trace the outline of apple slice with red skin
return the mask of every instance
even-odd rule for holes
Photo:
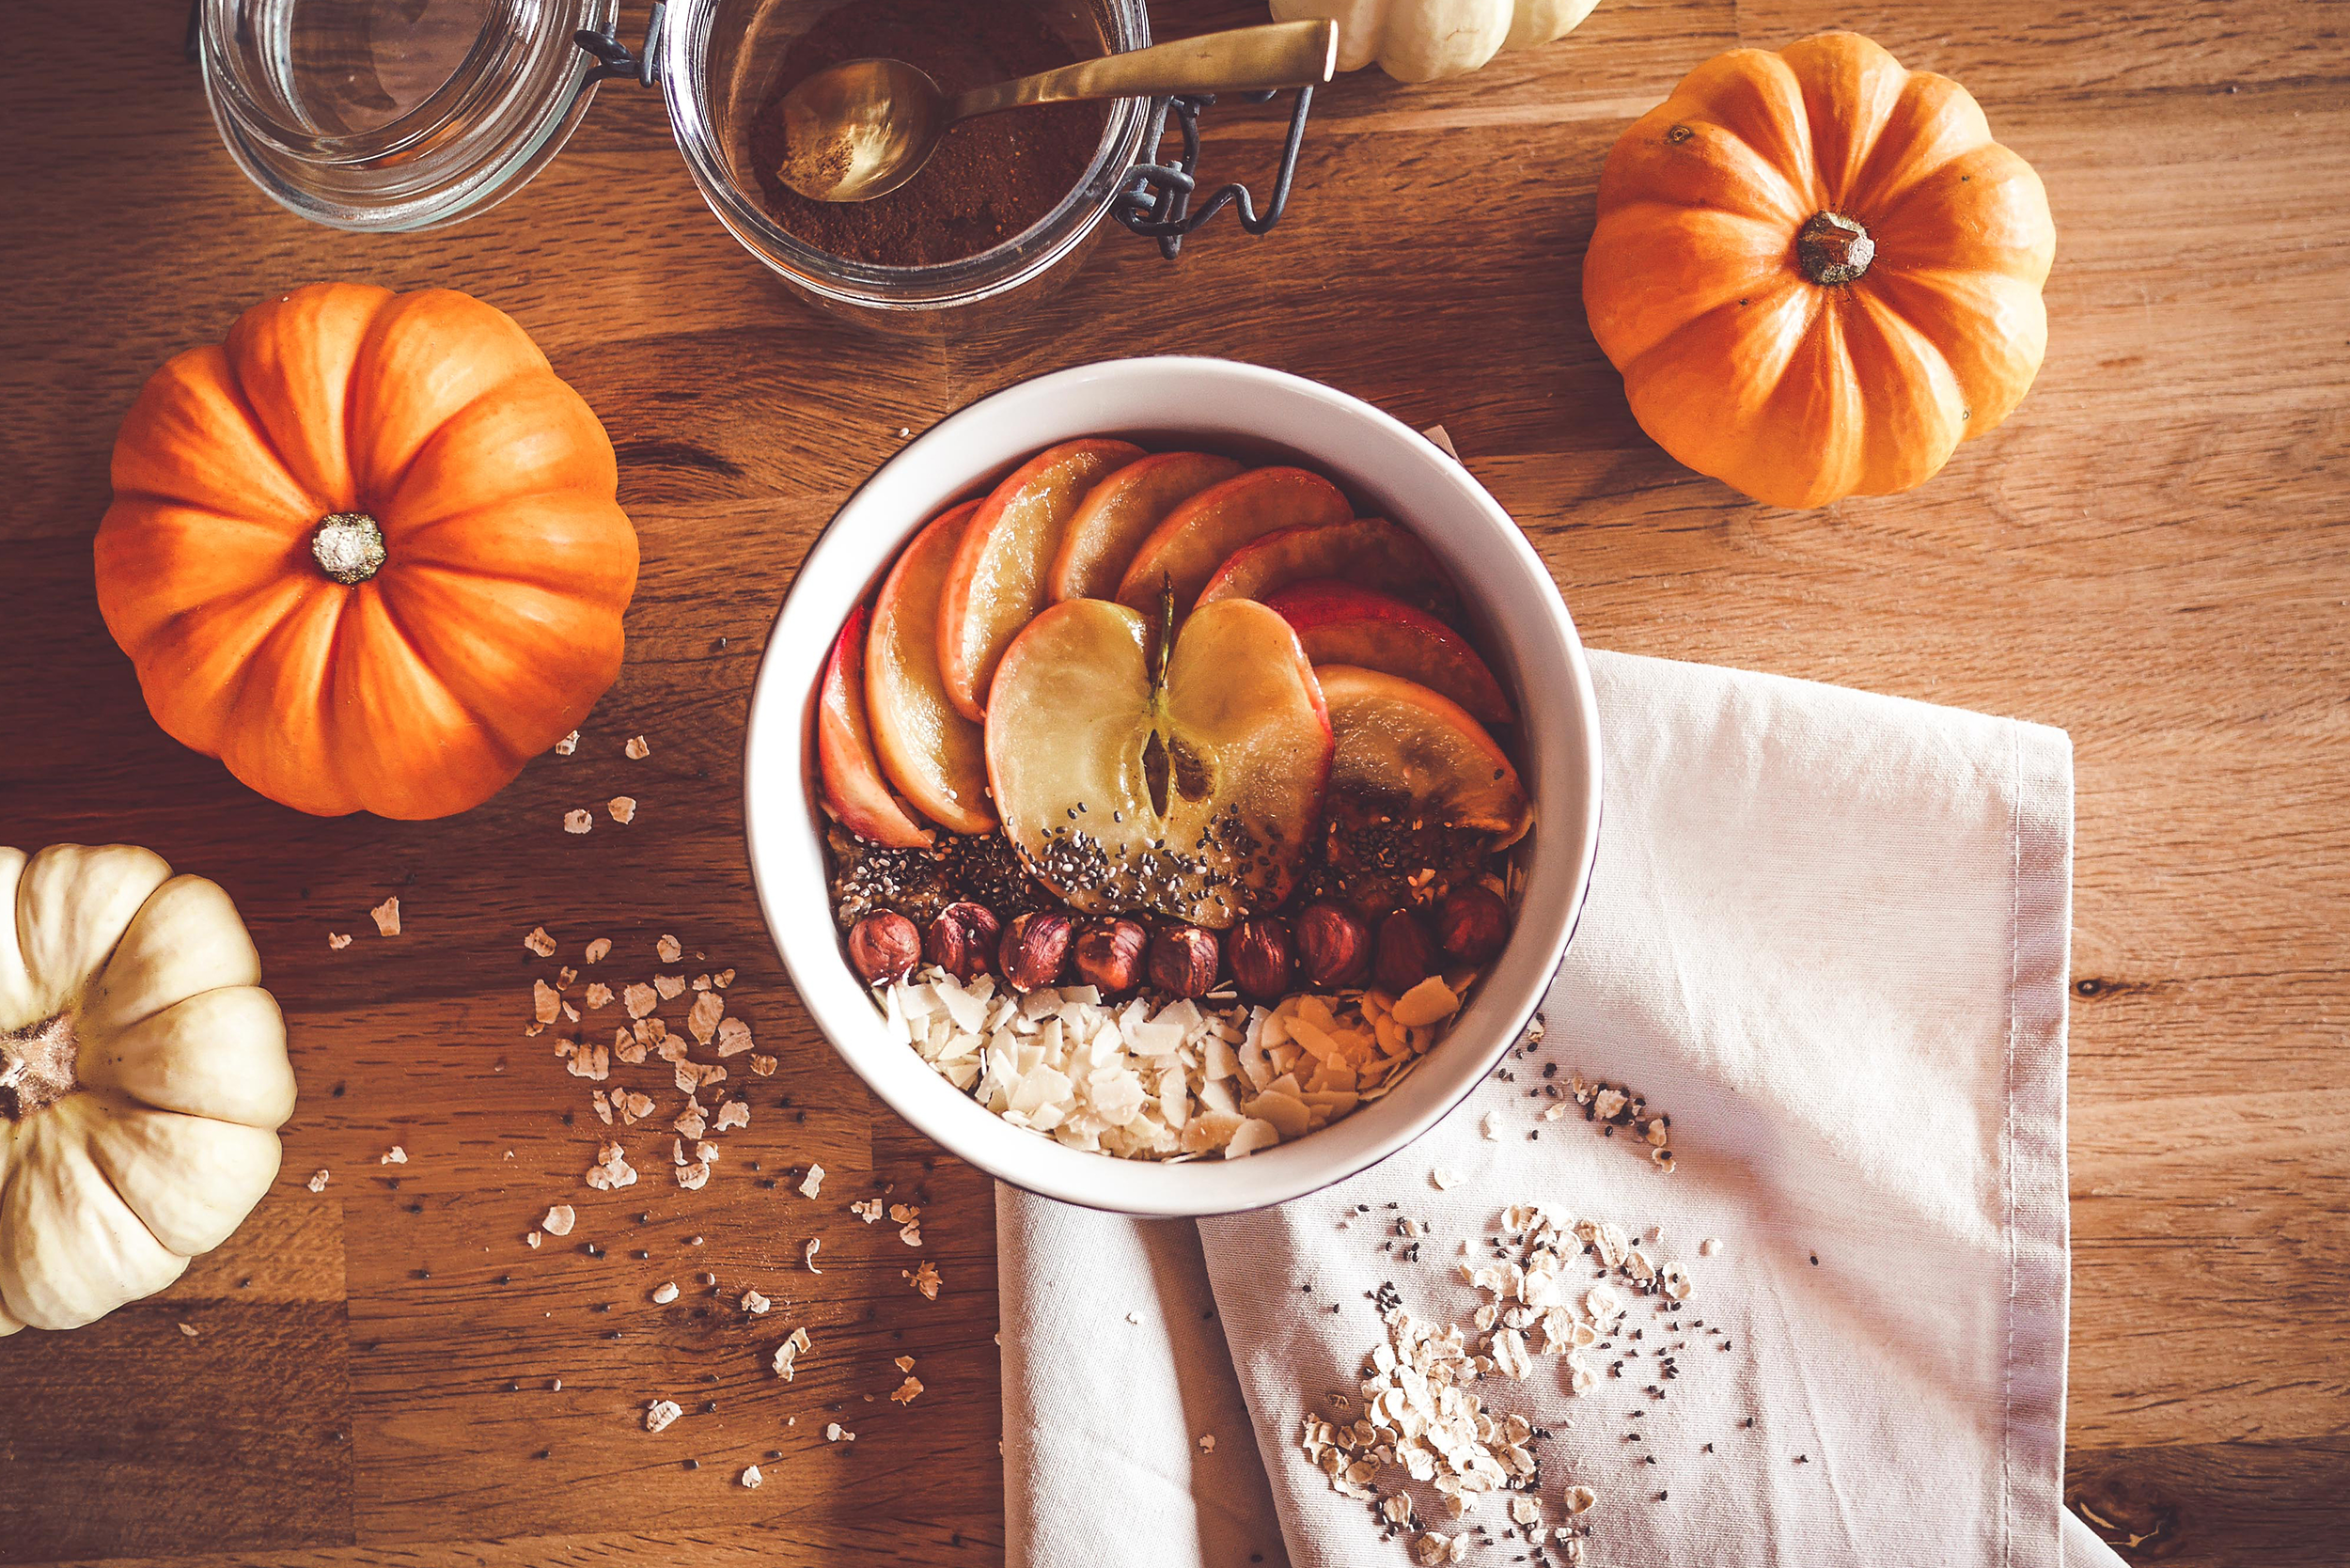
[[[1355,666],[1402,677],[1446,696],[1485,725],[1512,724],[1515,715],[1499,682],[1465,638],[1432,616],[1395,598],[1342,580],[1325,578],[1292,585],[1265,602],[1291,622],[1312,664]]]
[[[1206,489],[1240,475],[1245,465],[1226,457],[1194,452],[1170,452],[1149,455],[1114,472],[1094,486],[1070,519],[1050,573],[1051,596],[1055,602],[1082,597],[1113,599],[1126,571],[1145,540],[1179,505]]]
[[[1450,622],[1458,618],[1459,600],[1450,580],[1431,553],[1410,531],[1386,519],[1354,518],[1339,523],[1286,528],[1250,541],[1223,561],[1198,595],[1200,604],[1230,598],[1265,599],[1295,583],[1334,577],[1386,593]]]
[[[1216,930],[1279,904],[1292,889],[1307,848],[1317,837],[1334,743],[1315,676],[1287,622],[1262,604],[1239,601],[1191,616],[1168,643],[1171,605],[1157,619],[1106,601],[1076,598],[1047,609],[1014,641],[998,672],[986,729],[989,775],[1007,834],[1031,870],[1080,911],[1098,913],[1147,910]]]
[[[1532,806],[1508,757],[1472,715],[1448,698],[1404,678],[1356,666],[1331,665],[1317,669],[1336,741],[1329,785],[1332,798],[1384,810],[1388,816],[1492,834],[1496,849],[1521,839],[1532,823]]]
[[[1203,491],[1178,506],[1143,541],[1119,584],[1116,600],[1148,615],[1156,613],[1162,583],[1171,583],[1177,615],[1189,614],[1203,587],[1229,557],[1254,539],[1290,527],[1337,524],[1354,516],[1351,505],[1329,479],[1295,467],[1267,467],[1250,470]]]
[[[826,665],[820,690],[816,731],[820,780],[823,801],[841,826],[862,839],[891,848],[910,848],[932,843],[933,835],[916,821],[909,808],[893,793],[884,778],[872,744],[866,705],[864,659],[870,617],[870,606],[858,604],[844,622]]]
[[[1003,479],[981,503],[965,530],[939,605],[938,652],[945,688],[957,709],[975,723],[983,719],[989,685],[1004,651],[1048,601],[1048,577],[1067,523],[1087,494],[1106,474],[1145,456],[1141,448],[1121,441],[1088,439],[1065,443],[1038,453]]]
[[[929,523],[899,557],[877,597],[867,639],[865,666],[866,703],[875,752],[886,779],[922,813],[956,833],[974,834],[991,831],[996,821],[987,803],[984,744],[981,729],[957,710],[944,686],[936,640],[940,605],[966,529],[981,504],[972,501],[949,510]]]

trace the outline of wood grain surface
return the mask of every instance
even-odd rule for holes
[[[872,1104],[808,1027],[767,940],[744,875],[737,739],[767,624],[814,531],[909,431],[1031,372],[1156,348],[1233,356],[1308,374],[1450,433],[1469,465],[1528,529],[1594,645],[1771,670],[2060,724],[2076,744],[2079,819],[2071,1083],[2075,1270],[2070,1447],[2073,1491],[2151,1561],[2339,1565],[2350,1545],[2350,54],[2342,7],[2308,0],[2051,4],[2044,0],[1608,0],[1573,38],[1449,85],[1405,90],[1367,73],[1321,96],[1291,216],[1262,242],[1215,225],[1174,266],[1113,232],[1066,290],[1019,319],[918,344],[878,340],[800,307],[711,220],[673,149],[657,94],[607,86],[568,151],[511,200],[461,227],[400,239],[333,235],[270,206],[224,155],[181,46],[182,6],[19,8],[0,134],[0,842],[136,840],[223,882],[245,911],[289,1018],[302,1093],[278,1185],[238,1236],[166,1294],[79,1332],[0,1343],[0,1561],[507,1564],[992,1563],[1003,1554],[990,1190]],[[306,819],[260,800],[157,730],[94,609],[89,552],[115,425],[148,370],[273,290],[322,276],[468,289],[522,320],[613,430],[645,557],[625,668],[570,758],[545,757],[485,808],[429,825]],[[2046,367],[2017,415],[1917,493],[1803,513],[1766,510],[1677,467],[1639,433],[1581,315],[1578,278],[1601,160],[1621,128],[1712,52],[1847,24],[1966,85],[2049,186],[2060,231]],[[612,938],[605,974],[646,979],[662,933],[739,976],[731,1004],[783,1058],[706,1191],[583,1189],[598,1133],[581,1086],[523,1032],[537,923],[566,947]],[[1209,174],[1262,179],[1279,122],[1242,110],[1212,128]],[[919,1251],[843,1207],[878,1192],[924,1206]],[[1158,3],[1162,37],[1250,19],[1245,3]],[[561,814],[625,792],[644,803],[634,823],[565,836]],[[819,1346],[789,1386],[766,1373],[766,1355],[799,1322]],[[579,1205],[579,1231],[534,1253],[522,1238],[551,1200]],[[636,1426],[656,1395],[688,1412],[659,1438]],[[928,1388],[911,1407],[887,1402],[903,1354]],[[395,892],[407,929],[379,939],[365,912]],[[932,1304],[902,1277],[921,1258],[946,1280]],[[749,1286],[778,1303],[762,1320],[728,1304]],[[810,1162],[829,1172],[817,1201],[793,1190]]]

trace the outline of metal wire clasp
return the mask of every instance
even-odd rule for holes
[[[1200,147],[1198,114],[1216,101],[1213,94],[1177,96],[1157,101],[1149,145],[1155,154],[1166,131],[1168,113],[1175,114],[1184,149],[1179,164],[1137,164],[1114,210],[1119,220],[1134,233],[1157,239],[1162,256],[1171,260],[1179,255],[1183,238],[1229,206],[1237,206],[1238,221],[1248,234],[1261,236],[1281,218],[1289,196],[1313,92],[1311,86],[1298,88],[1272,194],[1260,216],[1247,188],[1236,182],[1220,187],[1196,212],[1190,207],[1196,189],[1195,172]],[[1278,95],[1275,90],[1240,94],[1245,102],[1266,102]]]
[[[629,78],[649,88],[659,84],[658,45],[666,15],[665,0],[653,0],[641,50],[633,53],[613,32],[583,29],[574,33],[574,43],[600,62],[587,73],[583,86],[609,79]]]

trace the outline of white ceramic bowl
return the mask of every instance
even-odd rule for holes
[[[1588,887],[1600,820],[1600,765],[1594,694],[1577,635],[1544,566],[1510,517],[1459,463],[1414,431],[1365,402],[1308,380],[1251,365],[1206,358],[1159,357],[1105,362],[1046,375],[992,395],[945,420],[891,458],[844,506],[807,557],[786,598],[763,656],[745,733],[745,814],[750,861],[763,911],[793,982],[815,1021],[850,1067],[895,1111],[953,1154],[1016,1186],[1073,1203],[1144,1215],[1225,1213],[1287,1200],[1349,1177],[1404,1147],[1469,1093],[1520,1035],[1560,962]],[[1074,1151],[999,1120],[885,1034],[868,990],[848,967],[829,911],[821,817],[809,785],[810,712],[822,665],[844,614],[877,584],[903,541],[950,501],[979,492],[1018,460],[1056,442],[1091,434],[1122,434],[1152,449],[1198,444],[1253,459],[1294,461],[1332,477],[1366,513],[1404,521],[1449,567],[1523,712],[1519,753],[1536,808],[1522,912],[1510,942],[1446,1037],[1393,1092],[1323,1130],[1243,1159],[1161,1164]]]

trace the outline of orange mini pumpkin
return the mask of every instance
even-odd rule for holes
[[[1600,179],[1597,223],[1584,267],[1584,303],[1598,344],[1622,374],[1632,410],[1645,431],[1679,461],[1768,503],[1797,507],[1907,489],[1936,473],[1961,441],[1996,427],[2025,395],[2043,358],[2047,325],[2040,290],[2053,259],[2054,230],[2043,183],[2026,161],[1995,141],[1974,99],[1948,78],[1905,70],[1881,47],[1854,33],[1826,33],[1777,52],[1736,49],[1701,65],[1617,141]]]
[[[321,816],[362,809],[406,820],[447,815],[481,803],[580,721],[617,676],[639,557],[634,528],[616,503],[617,460],[602,424],[517,323],[496,309],[459,292],[317,284],[247,310],[221,344],[181,353],[150,377],[123,423],[112,459],[114,499],[95,540],[98,603],[160,726],[271,799]]]

